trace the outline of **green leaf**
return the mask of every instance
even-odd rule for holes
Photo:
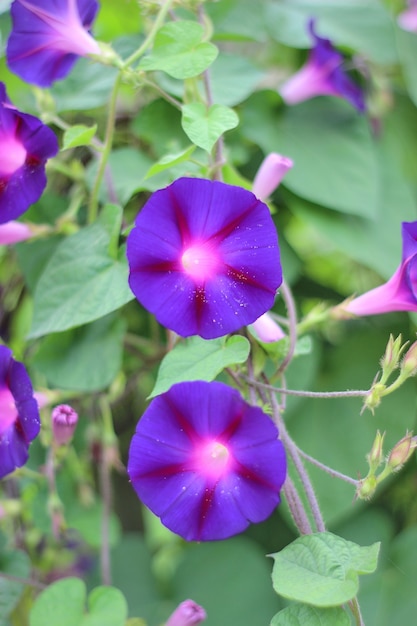
[[[213,103],[231,106],[235,106],[247,98],[255,89],[260,82],[264,75],[254,64],[244,57],[230,54],[220,53],[210,69],[210,77]]]
[[[9,580],[0,576],[0,623],[6,620],[17,604],[24,590],[24,584],[16,581]],[[30,572],[30,561],[26,553],[16,550],[14,551],[0,552],[0,571],[7,575],[8,574],[22,578],[26,578]]]
[[[316,98],[294,106],[279,110],[279,97],[271,92],[261,92],[254,95],[243,105],[240,128],[243,134],[262,148],[265,153],[278,152],[292,158],[295,166],[287,173],[283,182],[284,186],[303,198],[340,212],[368,217],[376,216],[380,202],[375,151],[368,122],[347,103],[341,99],[326,97]]]
[[[127,603],[121,591],[113,587],[107,586],[99,586],[92,590],[88,599],[88,604],[89,614],[84,617],[79,626],[124,626],[127,618]]]
[[[175,154],[168,154],[159,159],[154,165],[152,165],[146,174],[145,179],[150,177],[176,165],[183,162],[187,161],[195,150],[196,145],[193,145]]]
[[[193,143],[209,152],[210,152],[216,142],[225,131],[236,127],[239,123],[239,119],[236,113],[231,109],[223,105],[213,105],[208,108],[203,103],[191,103],[183,106],[182,111],[182,126],[184,130]]]
[[[235,335],[228,338],[221,338],[210,340],[204,340],[198,337],[193,337],[177,344],[163,359],[159,369],[155,386],[149,398],[156,396],[166,391],[174,384],[180,382],[197,380],[212,381],[224,368],[237,363],[242,363],[247,360],[250,349],[249,341],[244,337]]]
[[[34,295],[34,314],[31,331],[28,335],[32,338],[39,337],[50,333],[64,331],[94,321],[119,308],[131,300],[133,296],[128,286],[128,267],[123,247],[119,253],[119,258],[115,260],[108,254],[111,238],[107,229],[98,222],[61,241],[50,258],[42,275],[37,282]]]
[[[297,539],[278,553],[271,555],[274,559],[274,565],[272,574],[273,586],[276,592],[286,598],[320,607],[338,606],[354,598],[357,594],[359,586],[358,574],[371,574],[376,568],[380,544],[376,543],[367,547],[363,547],[327,532],[303,536]]]
[[[273,617],[270,626],[350,626],[351,622],[349,616],[345,610],[341,608],[319,608],[308,606],[301,604],[296,604],[286,608]]]
[[[103,389],[110,385],[121,368],[125,323],[123,319],[111,315],[83,327],[70,330],[62,333],[52,334],[45,338],[31,363],[33,367],[43,374],[50,385],[57,388],[91,392]]]
[[[79,125],[75,125],[65,131],[63,138],[63,145],[62,150],[73,148],[79,146],[88,146],[95,134],[97,129],[97,124],[91,127],[86,126],[81,124]]]
[[[191,78],[200,74],[210,66],[218,55],[218,49],[213,44],[202,41],[205,34],[203,26],[196,22],[183,20],[185,21],[177,21],[167,24],[160,28],[156,36],[152,53],[147,57],[143,58],[139,65],[141,70],[161,70],[173,77],[179,79]]]
[[[63,626],[81,626],[86,598],[86,587],[83,581],[78,578],[65,578],[54,583],[45,589],[37,598],[31,610],[29,618],[29,626],[44,626],[47,624]]]

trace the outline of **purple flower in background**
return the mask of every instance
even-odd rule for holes
[[[347,305],[343,306],[343,310],[358,316],[371,315],[396,311],[417,311],[417,222],[402,222],[402,262],[392,277],[384,284],[367,292],[351,301]]]
[[[256,174],[253,184],[252,191],[260,200],[265,201],[278,186],[289,169],[293,168],[293,163],[292,159],[276,153],[270,153],[263,161]]]
[[[130,268],[129,284],[135,296],[144,307],[154,314],[159,322],[184,337],[196,334],[208,339],[225,335],[251,323],[263,313],[272,307],[277,289],[282,279],[277,233],[268,208],[249,191],[220,182],[194,178],[181,178],[166,188],[154,193],[139,214],[127,242],[127,255]]]
[[[0,478],[2,478],[27,462],[29,443],[38,435],[40,428],[40,421],[38,404],[34,396],[31,381],[23,364],[14,360],[10,349],[0,344]]]
[[[94,0],[15,0],[11,6],[12,30],[7,45],[6,54],[9,68],[25,81],[43,87],[48,87],[55,81],[63,78],[68,74],[78,57],[90,54],[100,54],[99,45],[88,32],[95,18],[98,8],[98,2]]]
[[[58,143],[54,133],[37,118],[19,111],[8,100],[4,84],[0,82],[0,225],[16,218],[26,211],[30,205],[39,199],[46,185],[45,166],[47,159],[55,155],[58,151]]]
[[[237,391],[222,383],[196,381],[176,384],[167,392],[154,399],[140,420],[131,443],[127,470],[134,488],[142,502],[157,515],[165,526],[189,541],[206,541],[223,539],[244,531],[251,522],[255,523],[265,520],[280,502],[280,490],[286,477],[286,462],[284,449],[275,426],[271,420],[260,408],[247,404]]]
[[[417,0],[409,0],[408,4],[408,8],[399,14],[397,20],[398,25],[403,29],[409,31],[413,32],[417,32]]]
[[[295,104],[320,95],[331,95],[343,98],[350,102],[358,111],[365,111],[364,95],[360,87],[353,82],[343,69],[343,57],[333,46],[330,40],[320,37],[315,33],[314,20],[310,20],[308,28],[315,45],[310,52],[307,62],[301,69],[282,85],[279,91],[286,104]]]
[[[186,600],[181,603],[178,606],[169,618],[165,624],[165,626],[196,626],[205,620],[207,616],[204,608],[197,604],[192,600]]]

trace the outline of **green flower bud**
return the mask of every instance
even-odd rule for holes
[[[371,474],[375,473],[376,470],[383,461],[383,444],[385,433],[381,434],[382,433],[378,430],[373,444],[370,452],[367,456]]]
[[[378,484],[377,479],[375,475],[369,475],[359,482],[356,493],[356,497],[363,500],[369,500],[374,494],[376,490]]]

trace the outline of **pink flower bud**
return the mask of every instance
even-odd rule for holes
[[[416,438],[412,436],[412,433],[407,433],[394,447],[389,455],[387,465],[392,471],[396,471],[400,469],[406,462],[410,457],[417,446]]]
[[[26,224],[16,221],[12,220],[0,225],[0,245],[9,245],[17,243],[28,239],[32,237],[33,233],[30,227]]]
[[[410,347],[405,355],[403,360],[401,364],[401,374],[405,377],[409,377],[414,376],[417,372],[417,342],[414,342]]]
[[[52,426],[53,438],[56,445],[64,445],[70,442],[73,436],[78,420],[78,415],[72,407],[63,403],[54,408],[52,412]]]
[[[259,168],[254,180],[252,191],[260,200],[264,200],[269,197],[272,192],[277,188],[288,170],[293,167],[293,161],[289,158],[276,153],[270,153],[264,160]]]
[[[206,613],[203,607],[200,606],[191,600],[186,600],[180,604],[171,615],[165,625],[166,626],[196,626],[206,619]]]
[[[265,343],[271,343],[279,340],[285,337],[285,334],[281,328],[268,313],[265,313],[256,320],[251,326],[259,340]]]

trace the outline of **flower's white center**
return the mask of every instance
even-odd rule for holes
[[[11,176],[16,171],[25,163],[27,154],[26,150],[20,141],[15,138],[16,137],[0,135],[0,176],[7,177]]]
[[[3,436],[4,434],[16,420],[18,416],[18,414],[14,400],[13,396],[7,387],[0,390],[0,436]]]
[[[196,280],[205,280],[212,277],[215,274],[219,264],[219,259],[214,250],[203,244],[196,244],[186,249],[182,255],[181,262],[184,271]]]

